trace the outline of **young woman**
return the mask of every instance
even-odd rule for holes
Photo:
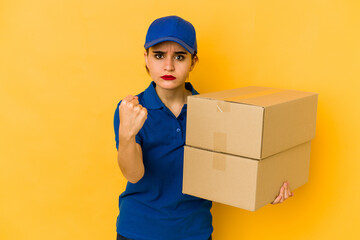
[[[116,144],[118,151],[118,164],[124,176],[128,181],[126,189],[119,197],[119,208],[120,212],[117,219],[117,239],[150,240],[205,240],[210,239],[213,230],[210,210],[212,205],[211,201],[187,195],[182,193],[183,155],[185,141],[186,125],[187,96],[197,94],[197,92],[189,82],[185,82],[198,61],[197,52],[196,33],[192,24],[177,16],[170,16],[157,19],[150,25],[146,38],[144,56],[147,70],[153,81],[146,90],[136,96],[129,95],[119,102],[116,109],[114,119],[114,125]],[[292,195],[286,182],[281,188],[279,196],[274,200],[273,204],[281,202]]]

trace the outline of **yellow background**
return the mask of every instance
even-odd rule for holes
[[[215,203],[213,207],[215,240],[258,239],[359,239],[360,165],[359,97],[360,65],[360,5],[358,0],[263,0],[203,1],[185,0],[181,1],[57,0],[2,0],[0,4],[0,160],[0,240],[19,239],[115,239],[115,227],[118,198],[126,183],[117,165],[113,128],[113,115],[117,102],[128,94],[136,94],[144,90],[151,82],[144,68],[143,47],[146,31],[151,22],[158,17],[175,14],[189,20],[197,30],[200,62],[189,78],[198,91],[202,93],[252,85],[311,91],[319,93],[317,132],[313,141],[309,182],[295,191],[294,197],[279,205],[269,205],[255,212],[251,212]]]

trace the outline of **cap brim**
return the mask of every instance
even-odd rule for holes
[[[159,38],[147,43],[144,45],[145,49],[147,49],[159,43],[167,41],[171,41],[175,42],[179,44],[186,49],[189,53],[194,54],[195,52],[196,51],[183,41],[177,38],[173,37],[162,37],[164,38]]]

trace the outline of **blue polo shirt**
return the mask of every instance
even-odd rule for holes
[[[146,90],[138,95],[139,103],[148,110],[148,116],[142,128],[136,136],[136,142],[140,144],[142,148],[145,171],[143,178],[134,184],[128,182],[125,191],[119,196],[119,214],[117,218],[117,233],[131,239],[138,240],[207,240],[213,231],[211,210],[212,202],[210,201],[188,195],[182,193],[183,161],[186,127],[186,119],[187,105],[185,104],[177,118],[164,104],[157,95],[154,81]],[[118,149],[119,112],[118,108],[121,102],[117,106],[114,117],[114,126],[116,145]],[[199,94],[188,81],[184,86],[194,94]]]

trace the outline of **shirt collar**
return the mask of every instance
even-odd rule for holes
[[[144,103],[144,107],[148,109],[160,109],[164,107],[166,107],[165,106],[158,96],[156,92],[155,87],[156,85],[154,81],[152,81],[149,86],[144,92],[144,97],[143,95]],[[191,83],[189,82],[185,82],[185,87],[186,89],[191,91],[193,96],[199,94],[193,87]]]

